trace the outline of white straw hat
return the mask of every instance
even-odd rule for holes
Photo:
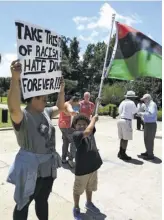
[[[137,97],[134,91],[127,91],[126,95],[125,96],[126,98],[130,97],[128,98],[133,97]]]

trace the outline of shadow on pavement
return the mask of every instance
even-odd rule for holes
[[[159,158],[155,156],[154,155],[154,159],[152,160],[148,160],[142,156],[140,155],[138,155],[138,158],[140,158],[146,161],[156,164],[161,164],[162,162],[163,161]]]
[[[104,164],[105,163],[109,163],[123,167],[121,166],[125,166],[123,163],[114,161],[107,159],[103,159]]]
[[[162,136],[156,136],[155,139],[162,139]]]
[[[143,165],[144,163],[144,162],[137,159],[132,158],[129,162],[128,160],[127,163],[130,163],[136,165]]]
[[[94,213],[87,210],[86,213],[81,213],[82,220],[105,220],[107,216],[104,214],[103,213],[95,214]]]
[[[127,162],[128,163],[134,164],[137,165],[143,165],[144,162],[137,159],[132,158],[130,161],[124,160],[120,160],[124,162],[126,162],[124,163],[125,164],[121,163],[109,160],[105,159],[104,158],[103,162],[108,162],[113,164],[118,165],[122,167],[124,165],[124,167]]]
[[[143,133],[144,129],[135,129],[138,131],[142,131]]]
[[[70,167],[68,163],[64,164],[62,164],[62,168],[67,169],[65,170],[69,170],[74,174],[75,173],[75,169]]]

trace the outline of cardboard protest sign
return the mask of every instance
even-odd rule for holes
[[[59,91],[60,87],[61,73],[61,59],[62,55],[61,46],[61,37],[55,33],[49,30],[40,27],[35,25],[20,21],[16,21],[15,24],[17,31],[17,49],[18,57],[22,65],[21,82],[22,91],[24,99],[36,96],[45,95],[51,94]]]

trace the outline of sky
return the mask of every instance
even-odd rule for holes
[[[95,43],[99,41],[103,41],[107,42],[109,37],[109,32],[111,28],[112,14],[115,13],[117,21],[127,24],[147,35],[160,44],[162,44],[162,2],[158,1],[151,2],[144,2],[140,1],[136,2],[133,1],[119,2],[120,1],[110,2],[101,1],[97,2],[54,2],[21,2],[0,2],[0,52],[2,55],[2,61],[0,65],[0,77],[6,77],[11,76],[10,73],[9,68],[11,61],[17,57],[16,38],[16,28],[14,23],[16,20],[20,20],[41,26],[41,27],[46,28],[68,37],[77,37],[80,43],[80,57],[82,60],[82,56],[85,51],[86,47],[89,43]]]

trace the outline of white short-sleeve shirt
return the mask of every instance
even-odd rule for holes
[[[136,105],[135,104],[132,100],[128,99],[126,99],[120,103],[119,108],[119,112],[120,118],[123,118],[132,120],[134,116],[134,114],[136,114],[138,110],[137,109]]]

